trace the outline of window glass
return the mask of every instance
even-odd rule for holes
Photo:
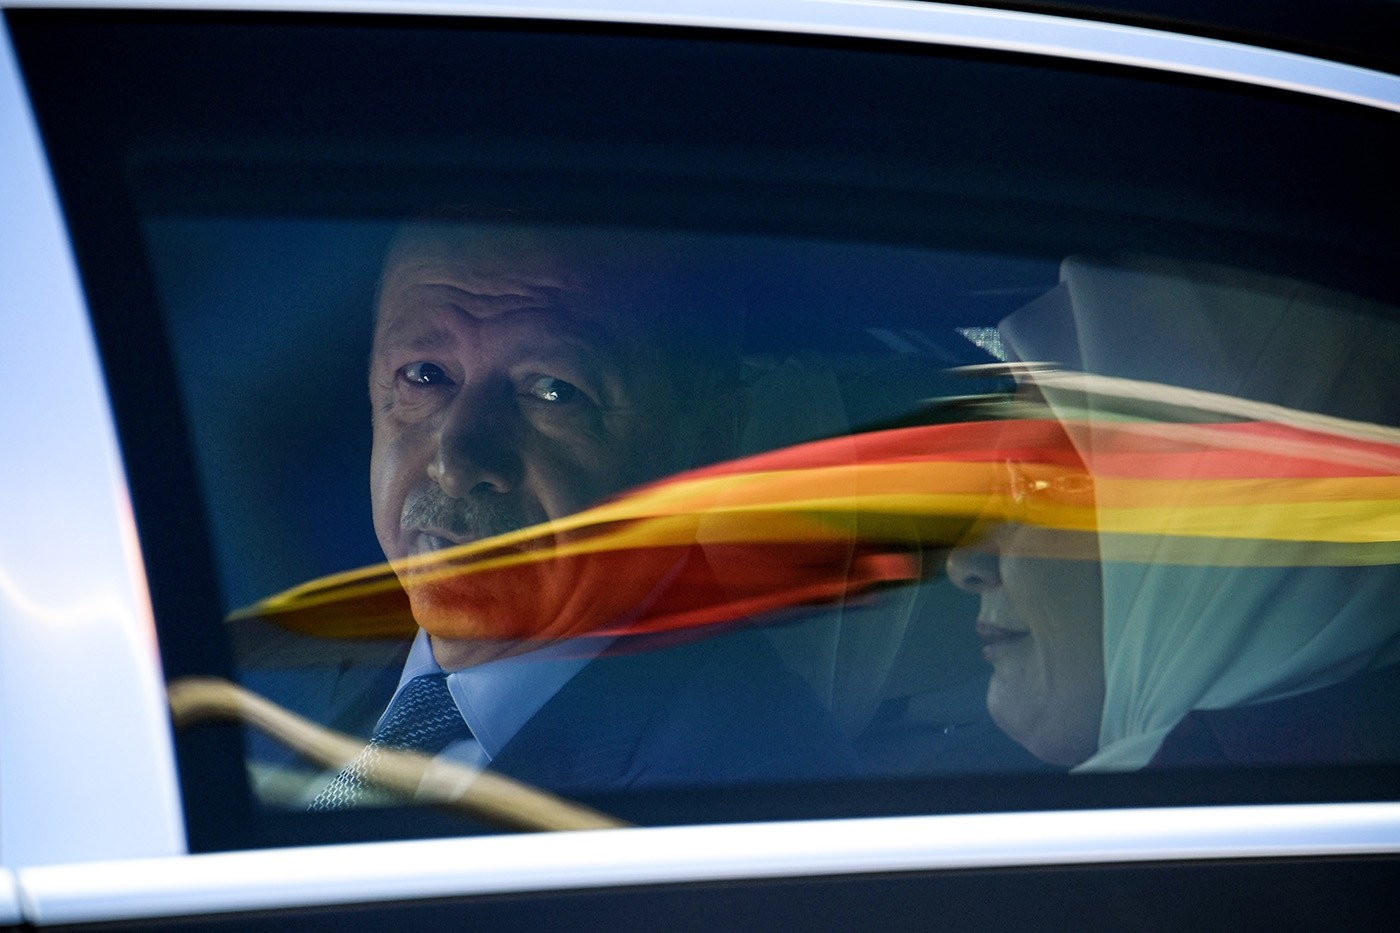
[[[238,730],[176,710],[195,845],[529,827],[1057,806],[1365,796],[1394,782],[1400,707],[1396,499],[1400,458],[1400,343],[1392,225],[1377,203],[1398,145],[1394,120],[1292,97],[938,49],[786,42],[712,33],[601,32],[410,20],[18,14],[14,29],[69,208],[130,467],[168,674],[197,707],[188,675],[214,675],[252,696]],[[478,773],[468,821],[434,814]],[[281,710],[350,738],[344,746],[286,720]],[[52,65],[58,46],[83,50],[76,71]],[[85,74],[120,75],[95,93]]]
[[[371,734],[404,670],[405,651],[421,627],[437,638],[409,656],[409,671],[473,670],[448,682],[473,729],[461,760],[498,762],[537,741],[541,758],[517,765],[535,783],[585,790],[1033,767],[1033,760],[995,731],[982,706],[986,675],[974,638],[975,599],[945,582],[946,553],[982,511],[982,494],[964,480],[945,490],[917,462],[938,446],[923,426],[996,416],[1006,377],[977,372],[1007,353],[994,323],[1009,310],[1055,286],[1056,263],[1038,259],[824,242],[462,222],[434,217],[381,225],[154,219],[146,228],[180,377],[187,385],[206,494],[240,681],[263,696],[354,734]],[[263,738],[250,747],[256,789],[281,803],[306,805],[325,776]],[[563,715],[575,740],[534,735]],[[334,257],[335,276],[307,275],[320,257]],[[943,734],[959,733],[956,753],[938,752]]]

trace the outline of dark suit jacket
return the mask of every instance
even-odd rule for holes
[[[1272,702],[1219,710],[1199,710],[1189,713],[1166,738],[1148,767],[1189,767],[1400,762],[1400,666],[1391,666],[1332,686]]]
[[[605,792],[637,787],[695,786],[855,775],[859,767],[854,751],[837,733],[829,714],[806,684],[782,664],[766,639],[748,631],[633,653],[613,652],[593,659],[535,714],[492,760],[491,769],[528,783],[562,793]],[[342,732],[367,738],[395,691],[409,646],[385,643],[373,655],[356,645],[357,656],[336,660],[323,643],[288,664],[284,653],[268,652],[279,664],[244,671],[246,685]],[[256,736],[249,752],[254,762],[277,771],[301,772],[294,753]]]
[[[783,666],[767,641],[748,632],[638,653],[605,655],[592,661],[559,691],[492,760],[492,769],[532,784],[562,792],[852,776],[859,770],[853,750],[837,734],[829,715],[805,683]]]

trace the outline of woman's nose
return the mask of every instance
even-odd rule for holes
[[[948,555],[946,569],[949,579],[958,587],[966,591],[980,594],[991,590],[1001,585],[998,553],[989,543],[984,542],[979,544],[954,548]]]

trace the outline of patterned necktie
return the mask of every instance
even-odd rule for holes
[[[365,779],[381,749],[392,748],[417,751],[430,756],[438,753],[454,740],[470,738],[472,734],[461,717],[448,689],[446,673],[417,676],[409,682],[395,700],[365,748],[310,804],[310,811],[340,810],[365,803],[374,796]]]

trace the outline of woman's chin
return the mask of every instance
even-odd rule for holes
[[[987,705],[992,719],[1001,730],[1037,758],[1051,765],[1068,768],[1082,763],[1097,751],[1098,715],[1077,715],[1067,711],[1057,711],[1043,700],[1025,696],[994,674],[988,686]]]

